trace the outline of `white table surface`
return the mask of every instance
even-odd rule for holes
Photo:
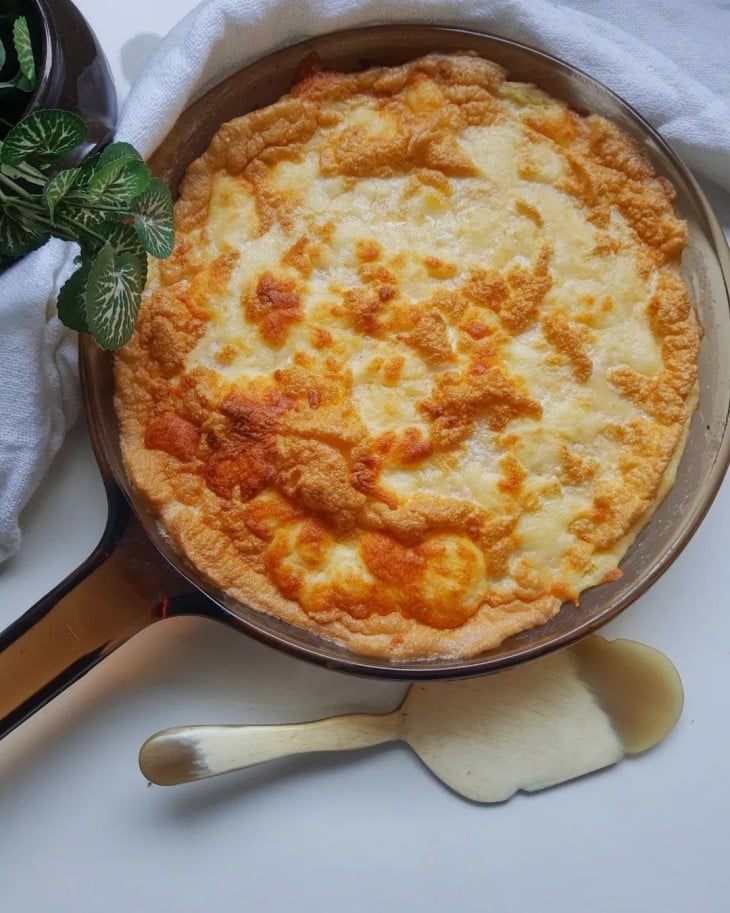
[[[5,913],[145,913],[165,907],[176,912],[386,910],[596,913],[725,913],[730,907],[730,741],[727,706],[730,689],[730,614],[727,596],[730,483],[726,482],[700,531],[667,574],[604,633],[643,640],[668,653],[679,669],[687,692],[683,718],[668,740],[649,754],[556,789],[489,807],[466,803],[439,785],[404,746],[276,764],[173,790],[147,786],[136,765],[141,742],[156,729],[189,722],[269,722],[304,719],[351,710],[385,710],[398,702],[403,686],[350,678],[306,665],[204,621],[181,619],[148,629],[0,743],[0,909]],[[52,471],[23,515],[24,544],[18,556],[0,568],[0,625],[6,625],[86,557],[102,531],[106,503],[84,427],[73,430]],[[76,0],[106,48],[121,97],[154,43],[194,4],[189,0]],[[648,37],[685,64],[680,37],[669,29]],[[729,225],[727,201],[713,195]],[[721,47],[717,35],[708,35],[708,47]]]

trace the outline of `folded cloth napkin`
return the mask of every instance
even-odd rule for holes
[[[567,6],[541,0],[473,0],[469,3],[420,0],[208,0],[189,13],[160,44],[130,91],[119,127],[119,138],[133,142],[143,154],[151,153],[186,106],[212,84],[269,50],[327,31],[368,24],[403,21],[458,25],[493,32],[536,46],[590,72],[625,98],[659,129],[692,168],[730,192],[730,104],[727,97],[713,93],[713,68],[723,67],[721,42],[704,42],[701,37],[728,29],[728,9],[710,2],[701,4],[702,18],[697,20],[698,5],[692,6],[693,28],[685,34],[696,39],[694,79],[663,55],[602,18],[596,4],[583,0],[595,15],[575,8],[581,0],[566,0]],[[21,543],[17,517],[50,464],[79,408],[74,335],[63,330],[53,312],[56,295],[71,266],[68,246],[53,241],[11,268],[0,281],[0,561],[12,554]],[[648,35],[668,28],[662,3],[637,4],[622,0],[631,32]],[[710,45],[718,51],[716,59],[707,53]]]

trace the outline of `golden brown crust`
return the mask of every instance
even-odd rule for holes
[[[471,55],[430,56],[401,67],[346,74],[307,70],[288,97],[222,126],[205,154],[189,167],[176,206],[177,248],[151,275],[135,336],[116,358],[117,403],[125,458],[132,481],[187,556],[210,580],[233,597],[366,654],[396,658],[472,655],[551,617],[565,600],[616,574],[619,560],[670,484],[695,397],[700,330],[677,267],[687,232],[672,210],[673,192],[627,137],[600,117],[582,117],[530,86],[506,82],[501,68]]]

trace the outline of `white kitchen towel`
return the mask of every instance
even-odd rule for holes
[[[723,51],[723,42],[702,42],[702,35],[729,29],[726,4],[687,4],[687,14],[696,18],[699,7],[704,20],[686,33],[697,41],[692,78],[667,57],[632,36],[678,26],[664,17],[662,4],[622,0],[612,5],[612,20],[619,6],[625,9],[627,32],[601,19],[600,5],[588,0],[582,5],[592,13],[546,0],[474,0],[456,3],[442,0],[207,0],[185,17],[159,45],[130,91],[121,119],[118,137],[133,142],[143,154],[151,153],[187,104],[213,84],[247,62],[275,48],[325,31],[384,22],[424,22],[458,25],[497,33],[539,47],[593,74],[625,98],[659,129],[692,168],[730,192],[730,100],[712,92],[713,68],[725,66],[725,61],[708,53],[708,45]],[[53,313],[56,291],[70,268],[68,247],[54,242],[12,267],[0,280],[0,562],[19,547],[18,515],[49,466],[78,410],[79,399],[74,334],[63,331]]]

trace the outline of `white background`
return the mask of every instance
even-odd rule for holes
[[[679,726],[666,742],[647,755],[571,784],[494,807],[470,805],[444,789],[402,745],[358,753],[283,762],[182,788],[149,788],[136,766],[141,741],[157,729],[190,722],[271,722],[311,718],[349,710],[386,710],[398,702],[403,686],[354,679],[305,665],[204,621],[173,620],[144,632],[0,744],[0,910],[17,913],[146,913],[164,906],[178,913],[217,913],[221,911],[464,911],[588,913],[725,913],[730,907],[730,788],[728,698],[730,691],[730,612],[727,599],[730,484],[726,483],[701,529],[669,572],[604,633],[640,639],[663,650],[677,665],[686,688],[686,706]],[[77,427],[23,517],[24,544],[18,556],[0,568],[0,626],[10,622],[87,556],[103,529],[105,500],[84,428]],[[120,96],[160,36],[194,5],[188,0],[77,0],[108,53]],[[729,92],[727,56],[730,35],[703,28],[703,3],[647,3],[657,9],[657,30],[639,35],[691,70],[696,36],[719,63],[714,90]],[[572,0],[571,4],[616,21],[616,6]],[[712,197],[727,226],[730,222],[729,203],[713,190]]]

